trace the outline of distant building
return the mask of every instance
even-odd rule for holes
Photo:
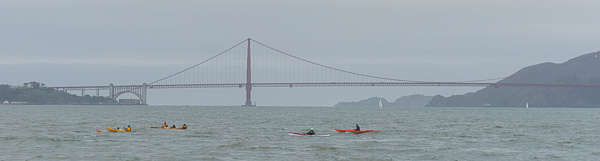
[[[133,105],[137,104],[141,104],[141,101],[138,99],[119,99],[119,104],[133,104]]]

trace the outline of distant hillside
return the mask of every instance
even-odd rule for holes
[[[88,96],[90,95],[82,96],[84,97],[74,95],[63,91],[58,91],[51,88],[39,87],[38,86],[31,88],[11,88],[7,85],[0,85],[0,104],[6,103],[19,104],[36,104],[40,105],[59,104],[115,104],[119,103],[116,100],[104,97]]]
[[[419,94],[417,94],[415,95],[403,96],[395,100],[393,104],[390,106],[395,107],[423,107],[434,97],[432,96],[427,96]]]
[[[594,88],[551,88],[529,87],[487,87],[476,92],[462,95],[456,95],[448,97],[437,95],[425,106],[430,107],[484,107],[488,106],[499,107],[524,107],[526,102],[532,107],[600,107],[600,89]],[[533,83],[556,84],[591,84],[600,85],[600,57],[596,57],[600,52],[595,52],[577,57],[560,64],[550,63],[543,63],[523,68],[510,76],[497,83]]]
[[[395,100],[393,103],[388,102],[385,98],[372,97],[365,100],[363,100],[356,102],[340,102],[333,106],[335,107],[378,107],[380,99],[383,107],[424,107],[433,97],[434,96],[415,95],[411,95],[409,96],[404,96]]]

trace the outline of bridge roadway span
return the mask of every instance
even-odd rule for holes
[[[600,85],[554,84],[535,84],[513,83],[472,83],[450,82],[327,82],[322,83],[251,83],[249,87],[246,86],[249,84],[243,83],[208,84],[180,84],[158,85],[149,85],[145,83],[142,85],[115,85],[111,84],[107,86],[70,86],[48,87],[60,90],[67,91],[80,90],[83,97],[86,90],[96,90],[96,96],[99,96],[99,90],[109,90],[109,98],[115,99],[125,93],[131,93],[137,96],[140,100],[142,104],[147,104],[146,91],[148,89],[162,89],[185,88],[227,88],[236,87],[241,88],[246,87],[247,91],[253,87],[325,87],[348,86],[443,86],[466,87],[535,87],[558,88],[599,88]],[[245,106],[252,105],[246,102]],[[246,96],[249,98],[248,91]]]
[[[329,82],[327,83],[252,83],[251,87],[320,87],[343,86],[432,86],[477,87],[486,87],[490,86],[495,87],[536,87],[559,88],[600,88],[600,85],[578,84],[538,84],[516,83],[471,83],[449,82]],[[247,85],[244,83],[226,83],[224,84],[179,84],[157,85],[145,85],[150,89],[187,88],[216,88],[237,87],[241,88]],[[60,90],[109,90],[110,86],[59,86],[57,87],[48,87]],[[115,88],[121,87],[130,88],[140,88],[144,85],[114,85]]]

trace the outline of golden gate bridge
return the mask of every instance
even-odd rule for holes
[[[100,96],[100,91],[108,91],[108,97],[114,99],[125,93],[131,93],[138,97],[142,104],[147,104],[147,89],[192,88],[246,88],[246,97],[245,106],[252,106],[251,93],[253,87],[332,87],[365,86],[444,86],[467,87],[536,87],[559,88],[599,88],[600,85],[582,84],[555,84],[533,83],[479,83],[485,81],[497,80],[510,77],[454,82],[437,82],[400,79],[382,77],[348,71],[324,65],[289,54],[249,38],[212,57],[190,67],[152,82],[139,85],[115,85],[111,84],[104,86],[58,86],[49,88],[65,91],[81,91],[82,96],[88,91],[96,91],[96,96]],[[510,76],[511,77],[518,77],[552,69],[553,68]],[[596,55],[591,55],[570,63],[576,63]],[[560,67],[569,64],[563,64],[554,68]]]

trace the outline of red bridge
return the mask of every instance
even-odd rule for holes
[[[140,99],[142,104],[147,104],[146,93],[148,89],[183,88],[246,88],[246,100],[244,105],[252,106],[251,91],[253,87],[295,87],[368,86],[449,86],[472,87],[535,87],[558,88],[599,88],[600,85],[576,84],[499,83],[478,83],[476,82],[498,80],[504,78],[457,82],[435,82],[408,80],[373,76],[344,70],[316,63],[281,51],[251,39],[247,39],[220,53],[208,59],[183,70],[152,82],[139,85],[115,85],[111,84],[106,86],[73,86],[49,87],[65,91],[81,91],[84,96],[86,90],[96,90],[96,96],[100,96],[100,90],[108,90],[109,98],[115,99],[125,93],[132,93]],[[535,72],[510,76],[515,77],[536,73]],[[256,47],[250,48],[253,42]],[[590,57],[583,57],[582,60]]]

